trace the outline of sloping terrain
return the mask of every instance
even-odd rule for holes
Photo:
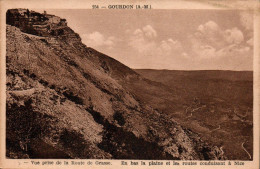
[[[185,71],[163,70],[153,70],[146,69],[142,70],[136,70],[136,72],[142,75],[154,83],[161,83],[166,92],[157,93],[155,88],[151,88],[151,83],[143,84],[134,82],[128,86],[133,88],[137,85],[146,86],[145,90],[141,90],[136,93],[141,100],[153,105],[153,107],[168,114],[182,125],[197,133],[205,140],[222,148],[228,158],[228,159],[249,160],[253,160],[253,76],[253,72],[247,71]],[[146,98],[142,96],[150,90],[151,94],[146,94]],[[181,100],[181,105],[177,100]],[[178,96],[176,100],[176,95]]]
[[[146,80],[131,69],[111,58],[85,46],[78,35],[67,26],[60,27],[55,34],[44,32],[44,36],[40,36],[35,30],[27,32],[26,27],[20,30],[19,26],[24,24],[19,24],[14,26],[7,25],[6,82],[7,89],[6,118],[6,139],[7,157],[12,158],[78,158],[133,159],[202,159],[206,160],[215,159],[225,159],[222,149],[203,142],[197,134],[187,129],[182,128],[174,119],[170,119],[164,114],[155,110],[146,103],[136,99],[133,93],[123,86],[123,82]],[[18,16],[15,22],[22,22]]]

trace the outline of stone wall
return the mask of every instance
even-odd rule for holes
[[[62,19],[59,17],[54,15],[46,14],[46,12],[43,14],[34,11],[30,11],[27,9],[9,9],[6,14],[6,23],[13,26],[20,28],[23,32],[32,34],[40,36],[57,36],[61,35],[63,31],[61,30],[65,27],[67,27],[67,24],[66,19]]]

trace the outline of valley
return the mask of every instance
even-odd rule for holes
[[[135,71],[152,81],[148,85],[155,82],[161,83],[165,91],[158,93],[148,90],[152,89],[148,87],[146,93],[150,92],[151,96],[146,96],[145,101],[151,103],[156,108],[166,113],[177,121],[182,125],[200,134],[203,139],[221,147],[227,156],[233,159],[242,159],[252,160],[253,144],[253,73],[249,71],[220,71],[216,70],[190,71],[160,70],[137,70]],[[246,148],[242,148],[241,145],[244,141]],[[179,98],[170,97],[176,94]],[[157,99],[152,99],[155,95]],[[141,100],[143,97],[139,96]],[[179,103],[180,99],[182,104]]]

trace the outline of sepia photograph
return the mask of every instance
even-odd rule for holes
[[[93,159],[116,159],[201,160],[253,160],[253,15],[247,11],[231,10],[121,10],[64,9],[38,10],[18,8],[7,10],[6,15],[6,157],[16,159],[36,158]]]
[[[107,3],[93,3],[81,8],[79,3],[74,6],[64,2],[64,7],[33,5],[10,4],[1,8],[1,65],[1,93],[0,147],[1,151],[0,167],[6,168],[13,161],[17,167],[31,167],[38,168],[39,165],[67,167],[83,165],[87,167],[109,166],[114,168],[135,166],[152,167],[172,167],[176,165],[197,167],[210,165],[216,167],[234,167],[238,166],[248,168],[259,165],[259,127],[258,121],[259,117],[259,74],[256,39],[260,37],[256,30],[256,11],[250,10],[215,6],[211,8],[198,6],[184,8],[160,7],[155,3],[116,3],[112,1]]]

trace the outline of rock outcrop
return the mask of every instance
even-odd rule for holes
[[[6,55],[7,93],[6,113],[7,123],[7,157],[12,158],[82,158],[145,159],[206,160],[221,160],[225,158],[222,151],[218,147],[210,145],[202,141],[198,135],[189,130],[182,128],[178,123],[155,110],[150,106],[137,100],[120,82],[130,80],[145,80],[141,76],[126,66],[117,61],[82,44],[79,36],[65,24],[57,34],[50,30],[44,33],[39,33],[31,27],[29,32],[23,25],[22,15],[16,18],[17,24],[13,24],[7,19],[7,51]],[[41,14],[37,14],[42,18],[36,22],[50,22]]]

